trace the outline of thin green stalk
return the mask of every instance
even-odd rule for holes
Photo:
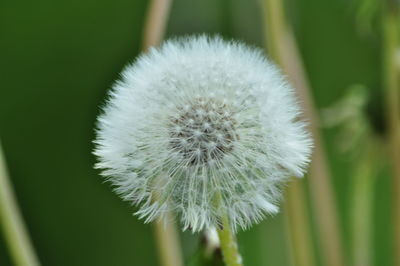
[[[296,89],[297,94],[301,104],[303,105],[304,115],[310,123],[310,130],[313,136],[314,142],[314,150],[309,172],[309,182],[312,203],[317,225],[320,248],[324,265],[331,266],[340,266],[344,265],[344,261],[342,247],[341,232],[340,232],[336,205],[329,172],[318,124],[318,117],[316,113],[309,87],[301,60],[292,31],[286,22],[282,0],[263,0],[263,5],[266,35],[265,34],[268,51],[271,56],[283,69],[288,74],[289,78]],[[305,216],[299,218],[303,220],[298,224],[293,223],[293,227],[289,228],[290,234],[297,235],[301,234],[299,231],[309,230],[309,219]],[[310,241],[292,237],[293,245],[293,249],[297,250],[305,245],[309,246],[307,249],[309,253],[308,257],[314,257],[313,250]],[[299,197],[293,201],[297,201],[306,208],[306,204],[304,200],[304,191],[297,190],[297,195],[291,197]],[[287,212],[292,214],[292,218],[296,213],[295,207],[288,206]],[[296,258],[295,258],[295,265],[308,265]]]
[[[352,245],[353,254],[352,265],[357,266],[368,266],[373,265],[373,249],[372,232],[374,189],[375,177],[377,169],[377,146],[373,145],[374,140],[369,140],[367,147],[357,165],[355,170],[352,188],[352,196],[350,212],[351,221]]]
[[[238,247],[235,235],[233,233],[228,219],[227,216],[223,216],[221,222],[221,227],[217,229],[218,235],[220,240],[220,244],[224,260],[226,266],[243,266],[242,259],[242,258],[238,250]]]
[[[396,51],[400,50],[399,21],[399,5],[394,1],[387,1],[386,11],[383,17],[383,72],[386,101],[386,108],[388,135],[388,148],[392,163],[393,173],[393,191],[394,223],[395,237],[394,241],[395,247],[395,265],[400,265],[400,179],[400,96],[400,74],[398,58],[396,55]]]
[[[16,199],[7,173],[5,160],[0,143],[0,218],[1,224],[10,253],[13,261],[16,266],[36,266],[40,265],[27,231],[25,227],[21,213],[18,207]]]

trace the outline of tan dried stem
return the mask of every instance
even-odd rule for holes
[[[165,223],[159,220],[154,222],[154,233],[156,240],[161,265],[166,266],[183,266],[183,256],[181,252],[181,246],[178,232],[176,226],[173,222],[173,215],[168,212],[164,218],[168,221]],[[166,27],[172,0],[152,0],[149,5],[146,17],[143,35],[142,48],[144,52],[150,47],[159,45],[164,37]]]
[[[171,217],[165,224],[163,221],[157,220],[154,224],[154,232],[159,254],[160,261],[160,265],[165,266],[184,266],[181,250],[179,235],[171,214],[167,214],[166,217]]]
[[[14,265],[19,266],[39,266],[40,264],[33,247],[20,211],[18,207],[17,201],[10,181],[8,177],[5,160],[2,150],[1,143],[0,144],[0,221],[8,248],[9,248]]]
[[[284,206],[286,225],[288,229],[289,237],[291,248],[290,252],[292,257],[292,263],[296,266],[315,266],[315,256],[311,238],[310,223],[308,216],[308,209],[306,203],[306,198],[303,185],[302,180],[297,179],[292,181],[287,188],[285,196],[285,206]]]
[[[169,11],[172,4],[172,0],[152,0],[149,5],[144,28],[142,44],[142,48],[145,52],[149,47],[156,46],[160,44],[164,36],[168,20]]]
[[[286,22],[282,0],[263,0],[263,6],[265,21],[266,38],[268,49],[272,57],[283,69],[296,89],[297,94],[304,111],[304,117],[310,122],[310,130],[313,136],[315,146],[310,167],[308,182],[310,186],[311,199],[314,211],[324,265],[331,266],[340,266],[344,265],[344,261],[342,247],[341,230],[339,230],[339,225],[336,205],[330,177],[319,127],[318,119],[309,86],[301,59],[297,47],[292,30]],[[295,208],[300,208],[292,203],[296,202],[306,208],[305,198],[303,188],[299,189],[293,188],[287,193],[294,193],[288,197],[294,199],[289,201],[287,210],[291,219],[299,219],[290,229],[292,236],[300,235],[302,230],[309,232],[309,222],[306,216],[303,217],[296,212]],[[298,256],[294,258],[297,265],[312,265],[308,263],[314,263],[314,256],[310,239],[299,239],[293,236],[293,250],[302,249],[306,249],[308,259],[302,258]]]

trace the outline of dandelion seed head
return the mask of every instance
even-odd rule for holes
[[[137,215],[149,222],[169,211],[176,212],[185,229],[196,231],[217,226],[222,215],[227,215],[233,230],[247,227],[262,220],[265,215],[277,213],[281,187],[290,176],[302,176],[309,161],[312,142],[303,122],[298,119],[300,112],[291,88],[274,65],[266,59],[260,51],[235,42],[227,42],[219,38],[200,36],[167,41],[158,49],[152,49],[122,71],[122,79],[115,83],[103,111],[98,120],[95,154],[98,158],[97,167],[103,169],[102,174],[107,177],[122,198],[138,206]]]
[[[231,108],[225,104],[216,102],[214,98],[207,98],[202,97],[198,98],[194,98],[190,104],[190,108],[177,107],[176,112],[180,117],[171,117],[170,126],[171,129],[178,127],[182,129],[182,131],[170,130],[170,148],[177,151],[182,154],[186,165],[198,165],[207,164],[209,160],[221,159],[225,154],[233,149],[234,141],[238,137],[234,127],[235,121],[226,110]]]

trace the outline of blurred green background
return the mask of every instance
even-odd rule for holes
[[[38,254],[43,265],[69,266],[74,265],[158,265],[151,225],[146,225],[133,216],[134,208],[119,199],[93,168],[96,159],[91,154],[95,120],[107,91],[124,65],[133,60],[140,52],[143,26],[148,0],[62,0],[58,1],[42,0],[35,1],[1,0],[0,8],[0,133],[10,175],[26,222]],[[347,0],[322,1],[318,0],[288,0],[287,5],[291,21],[312,87],[316,105],[320,109],[338,101],[353,84],[364,84],[369,90],[372,100],[369,106],[376,106],[381,99],[381,70],[380,35],[362,33],[356,25],[354,2]],[[227,38],[234,38],[256,46],[264,47],[262,19],[258,0],[176,0],[173,4],[167,29],[167,36],[197,33],[217,33]],[[288,244],[283,216],[277,215],[239,234],[240,246],[246,265],[289,265]],[[349,188],[352,176],[352,158],[339,153],[336,147],[338,129],[323,129],[324,139],[327,150],[346,248],[349,244]],[[380,173],[375,186],[374,225],[375,265],[390,265],[392,261],[390,213],[390,182],[388,170]],[[182,237],[185,256],[188,261],[196,252],[199,236],[183,232]],[[3,238],[0,238],[0,265],[12,265]],[[376,122],[380,122],[380,107],[372,109]]]

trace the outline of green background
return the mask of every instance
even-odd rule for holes
[[[74,265],[158,265],[151,225],[146,225],[131,214],[135,209],[119,199],[93,168],[96,159],[91,154],[95,120],[106,93],[124,65],[133,60],[140,51],[144,18],[148,2],[143,0],[52,0],[0,0],[0,134],[9,170],[21,208],[34,244],[43,265],[67,266]],[[354,84],[364,84],[369,88],[373,101],[380,101],[381,95],[380,34],[363,34],[358,29],[354,16],[356,7],[351,0],[287,0],[290,17],[312,86],[316,105],[320,109],[334,103]],[[167,36],[200,33],[219,34],[227,38],[234,38],[256,46],[264,46],[263,28],[259,2],[255,0],[176,0],[173,4],[167,29]],[[240,246],[246,265],[290,265],[283,215],[277,215],[239,234]],[[323,133],[333,176],[333,182],[340,212],[340,220],[347,250],[349,246],[348,205],[353,160],[339,153],[335,147],[337,129],[325,129]],[[376,265],[388,265],[392,262],[390,218],[389,174],[381,173],[376,182],[376,198],[374,208],[374,243]],[[186,232],[181,236],[187,261],[195,255],[199,237]],[[12,265],[5,246],[4,239],[0,237],[0,265]],[[374,109],[375,116],[380,120],[380,109]]]

